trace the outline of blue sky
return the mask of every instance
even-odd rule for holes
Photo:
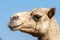
[[[11,15],[17,12],[23,11],[27,11],[32,9],[35,8],[39,8],[44,7],[48,8],[52,7],[56,7],[56,13],[55,17],[60,27],[60,0],[0,0],[0,38],[2,38],[2,40],[37,40],[37,38],[36,37],[32,37],[31,35],[24,33],[23,33],[19,31],[14,31],[14,32],[9,29],[7,25]]]

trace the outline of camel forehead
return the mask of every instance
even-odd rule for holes
[[[50,9],[51,8],[35,8],[37,9],[33,9],[32,11],[37,14],[39,13],[40,14],[47,14]]]
[[[51,8],[36,8],[31,10],[37,10],[44,11],[42,10],[47,11]]]

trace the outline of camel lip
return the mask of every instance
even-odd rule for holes
[[[18,30],[16,28],[22,25],[23,23],[20,24],[15,26],[8,25],[9,28],[13,31]]]
[[[7,26],[13,31],[17,30],[15,28],[19,27],[21,25],[13,26],[9,26],[11,25]]]

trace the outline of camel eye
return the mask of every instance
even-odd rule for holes
[[[42,16],[35,14],[37,15],[33,15],[33,19],[36,21],[38,21]]]
[[[34,15],[35,18],[38,19],[42,17],[38,15]]]

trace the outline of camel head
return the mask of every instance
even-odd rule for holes
[[[19,30],[26,33],[31,34],[35,36],[37,35],[46,33],[49,27],[50,22],[50,18],[51,20],[55,14],[55,8],[38,8],[36,9],[31,10],[33,11],[22,12],[16,13],[11,16],[9,23],[9,25],[8,25],[11,30],[14,31]]]

